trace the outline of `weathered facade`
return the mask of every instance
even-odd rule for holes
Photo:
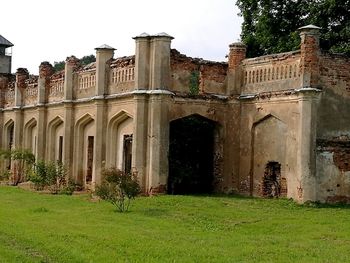
[[[307,200],[329,202],[350,200],[350,61],[347,57],[320,52],[318,40],[319,28],[312,26],[300,28],[301,50],[249,59],[245,58],[246,47],[240,43],[231,44],[227,64],[190,58],[170,48],[172,37],[164,33],[156,35],[143,34],[134,38],[136,43],[136,56],[113,58],[114,49],[106,45],[96,48],[96,62],[82,68],[75,57],[67,58],[64,72],[53,73],[52,66],[44,61],[39,67],[39,76],[32,76],[24,69],[18,69],[15,76],[5,75],[0,76],[1,101],[0,126],[1,148],[31,148],[37,159],[61,161],[69,167],[69,176],[85,187],[92,187],[101,181],[101,169],[114,166],[137,175],[145,193],[186,193],[195,188],[207,191],[236,192],[249,195],[267,197],[278,196],[292,198],[300,202]],[[4,161],[3,169],[11,166]]]

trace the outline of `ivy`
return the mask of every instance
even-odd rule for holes
[[[199,71],[197,70],[195,70],[191,72],[190,79],[189,94],[193,96],[199,94]]]

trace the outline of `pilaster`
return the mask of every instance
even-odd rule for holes
[[[301,202],[310,201],[316,201],[316,157],[315,153],[316,149],[316,115],[317,113],[316,104],[319,97],[319,90],[311,90],[301,89],[299,92],[299,111],[300,117],[299,122],[298,137],[297,170],[300,183],[298,187],[298,197]]]
[[[146,33],[141,34],[141,35],[134,37],[136,46],[135,57],[135,90],[148,90],[149,88],[150,66],[150,37],[151,36]]]
[[[72,56],[71,57],[67,57],[65,65],[65,69],[64,92],[64,120],[63,145],[64,143],[63,152],[63,161],[65,165],[68,169],[67,170],[67,177],[73,179],[73,174],[72,170],[73,162],[73,146],[74,124],[73,117],[74,109],[72,101],[73,99],[74,77],[74,71],[79,67],[79,61],[76,57]]]
[[[79,66],[80,61],[74,56],[70,56],[72,57],[67,57],[65,64],[65,69],[64,88],[64,99],[65,101],[69,101],[73,100],[73,96],[74,78],[74,72]]]
[[[241,94],[242,79],[243,70],[242,72],[241,62],[246,58],[246,45],[240,42],[236,42],[238,43],[233,43],[229,45],[228,71],[228,84],[227,95],[237,94]]]
[[[159,193],[163,193],[166,191],[167,187],[166,187],[168,175],[168,160],[169,138],[169,120],[168,113],[169,95],[158,94],[150,96],[149,109],[150,124],[149,131],[149,168],[148,173],[149,179],[148,190],[150,194]]]
[[[73,179],[73,174],[72,170],[73,162],[73,142],[74,144],[73,138],[74,132],[73,111],[74,111],[73,104],[72,102],[65,102],[64,107],[64,121],[63,142],[64,145],[63,150],[63,161],[64,165],[68,168],[67,171],[67,177]]]
[[[146,193],[162,193],[166,191],[166,187],[168,174],[168,161],[169,127],[168,110],[169,99],[172,93],[168,91],[170,86],[170,49],[172,37],[165,33],[150,36],[144,33],[134,38],[136,42],[135,69],[135,90],[134,94],[135,108],[135,112],[133,140],[133,158],[132,162],[133,172],[136,173],[143,188]]]
[[[108,93],[107,89],[108,85],[109,68],[107,64],[108,61],[113,58],[114,52],[115,49],[107,45],[102,45],[102,46],[95,48],[96,52],[96,88],[95,95],[99,97],[104,95]]]
[[[45,105],[47,101],[47,98],[50,86],[50,78],[53,73],[53,68],[51,64],[47,62],[42,62],[39,67],[38,91],[38,103],[37,136],[38,140],[37,141],[37,149],[36,158],[39,160],[45,160],[46,138],[46,125],[47,121],[46,118],[47,114],[47,110]]]
[[[94,159],[93,161],[94,165],[93,170],[94,168],[92,182],[96,185],[101,184],[101,173],[105,165],[106,155],[106,132],[107,128],[106,126],[107,122],[107,118],[105,100],[101,99],[96,99],[95,102],[96,111],[95,126],[94,154],[93,155]],[[94,185],[92,186],[94,190]]]
[[[320,50],[319,43],[320,28],[312,25],[308,25],[298,29],[300,33],[301,41],[301,58],[300,65],[302,82],[301,85],[302,88],[309,88],[307,87],[317,88],[319,85],[319,76],[320,72],[319,65]]]
[[[148,96],[144,94],[134,95],[135,114],[134,119],[133,135],[132,154],[132,168],[133,172],[137,177],[140,184],[141,188],[145,192],[149,191],[146,186],[148,185],[146,166],[147,154],[147,144],[148,138],[147,134],[148,128]]]
[[[170,81],[170,50],[172,37],[165,33],[161,33],[152,36],[150,42],[150,89],[155,90],[168,90]]]
[[[21,108],[23,105],[23,95],[26,85],[25,81],[29,78],[29,73],[27,69],[23,68],[18,68],[16,74],[15,93],[15,107],[17,108]]]

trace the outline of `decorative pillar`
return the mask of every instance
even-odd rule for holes
[[[320,28],[316,26],[312,25],[308,25],[298,29],[300,33],[301,41],[301,57],[300,66],[302,82],[301,85],[302,88],[308,88],[310,87],[317,88],[319,84],[319,63],[320,51],[319,42]]]
[[[316,149],[316,126],[317,112],[316,105],[319,98],[320,90],[318,89],[319,85],[319,59],[320,55],[319,40],[319,32],[320,28],[312,25],[309,25],[304,27],[299,28],[301,40],[301,59],[300,63],[301,75],[301,87],[299,90],[299,130],[298,135],[299,139],[298,152],[298,166],[297,164],[298,175],[300,183],[298,187],[298,197],[300,202],[311,201],[316,201],[316,157],[315,153]]]
[[[104,95],[108,93],[109,67],[108,63],[113,57],[115,49],[107,45],[103,45],[100,47],[96,48],[96,83],[95,106],[96,113],[95,118],[95,130],[93,162],[93,176],[92,181],[93,185],[92,187],[94,190],[94,184],[101,184],[101,173],[105,163],[106,157],[106,141],[107,119],[106,103],[104,99]]]
[[[148,126],[148,99],[147,90],[149,90],[150,53],[150,35],[144,33],[134,38],[136,43],[135,60],[135,76],[134,97],[135,113],[133,123],[134,124],[133,131],[132,158],[132,168],[133,174],[137,176],[139,182],[142,190],[145,192],[149,191],[146,186],[148,184],[147,179],[146,163],[147,157],[147,144],[148,138],[147,134]]]
[[[47,124],[46,115],[46,108],[45,104],[47,103],[47,99],[50,87],[50,78],[54,71],[52,65],[48,62],[42,62],[39,67],[38,91],[38,108],[37,131],[37,154],[36,158],[39,160],[45,160],[46,136],[46,122]]]
[[[5,99],[5,92],[8,87],[8,81],[9,83],[8,77],[5,76],[0,74],[0,138],[3,138],[3,131],[4,127],[3,118],[3,111]],[[7,141],[2,139],[1,141],[0,139],[0,148],[4,149],[4,141]],[[0,163],[1,165],[1,161]]]
[[[18,68],[16,74],[15,93],[15,107],[17,108],[21,108],[23,105],[23,95],[26,85],[25,81],[29,78],[29,73],[27,69],[25,68]]]
[[[151,37],[150,44],[150,78],[149,117],[149,132],[148,136],[149,140],[149,156],[148,179],[148,190],[150,194],[166,192],[166,187],[168,175],[168,159],[169,137],[169,125],[168,106],[172,93],[168,91],[170,84],[170,51],[171,41],[173,38],[165,33],[161,33]]]
[[[72,167],[73,163],[73,142],[74,128],[73,113],[74,109],[72,99],[73,101],[74,76],[74,72],[80,65],[79,61],[76,57],[72,56],[67,58],[65,64],[64,92],[64,128],[63,141],[64,145],[63,150],[63,162],[67,168],[68,166],[67,177],[73,179]]]
[[[229,49],[230,49],[229,53],[228,62],[228,86],[227,95],[238,94],[242,93],[241,92],[241,86],[243,85],[242,81],[243,77],[242,75],[243,73],[242,69],[240,65],[242,61],[246,58],[246,45],[240,42],[236,42],[238,43],[233,43],[229,45]]]
[[[14,110],[15,114],[14,121],[14,133],[13,144],[15,149],[19,149],[22,148],[23,144],[23,114],[22,110],[23,96],[24,90],[26,86],[26,85],[25,81],[29,78],[29,74],[27,69],[23,68],[19,68],[16,73],[15,94],[15,105]]]
[[[102,45],[102,46],[95,48],[96,52],[96,88],[95,95],[99,97],[104,95],[108,93],[107,88],[108,88],[109,66],[107,62],[111,60],[113,58],[114,52],[115,49],[107,45]]]
[[[299,89],[299,111],[300,117],[299,122],[298,137],[297,170],[300,184],[297,187],[299,201],[303,202],[308,201],[316,201],[316,157],[315,153],[316,149],[316,118],[317,113],[316,104],[321,90],[313,89]]]

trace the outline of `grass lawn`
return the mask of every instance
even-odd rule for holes
[[[350,207],[328,207],[318,208],[298,205],[288,200],[269,200],[233,197],[173,196],[143,197],[137,198],[133,203],[130,212],[122,214],[115,211],[113,206],[105,202],[91,202],[87,195],[71,196],[56,196],[29,192],[12,187],[0,186],[0,262],[350,262]]]

